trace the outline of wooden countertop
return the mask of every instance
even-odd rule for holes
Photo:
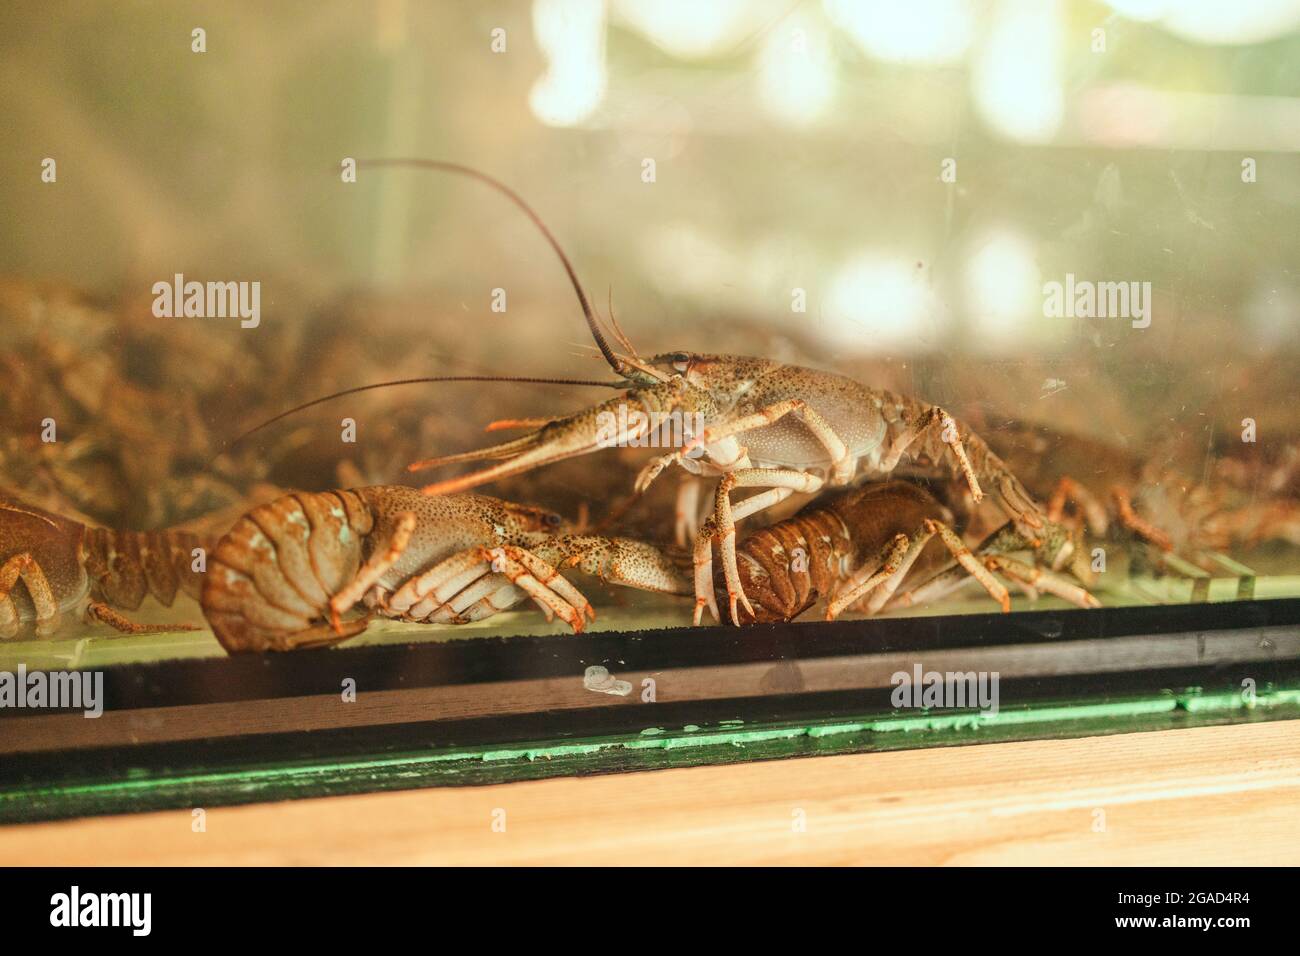
[[[0,827],[0,864],[119,865],[400,864],[1291,864],[1300,858],[1300,721],[1278,722],[1137,734],[842,756],[537,781],[475,788],[446,788],[207,809],[205,832],[193,832],[190,810]]]

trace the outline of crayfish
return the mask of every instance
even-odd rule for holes
[[[675,451],[652,459],[639,474],[634,488],[641,494],[667,467],[675,465],[696,478],[718,478],[711,516],[697,529],[679,519],[679,537],[694,532],[695,624],[707,608],[719,620],[713,585],[713,547],[719,548],[731,620],[739,623],[738,606],[754,616],[737,567],[735,523],[799,493],[809,494],[891,474],[906,456],[960,477],[977,503],[988,488],[1008,520],[1008,528],[1023,537],[1039,562],[1058,570],[1078,554],[1074,536],[1055,533],[1043,509],[980,437],[961,427],[943,408],[860,383],[837,374],[757,357],[673,351],[642,359],[610,312],[610,330],[624,351],[614,351],[567,256],[544,222],[517,193],[490,176],[463,165],[431,160],[379,160],[359,163],[359,167],[407,166],[451,172],[480,180],[507,197],[537,226],[558,257],[572,285],[597,348],[619,380],[615,382],[582,382],[620,389],[620,395],[569,416],[550,420],[522,437],[490,447],[416,462],[408,467],[413,471],[459,462],[493,459],[496,463],[466,475],[429,484],[421,490],[431,496],[455,494],[544,465],[616,445],[642,442],[656,422],[674,419],[691,423],[690,436]],[[698,488],[691,482],[679,494],[678,515],[690,516]],[[349,393],[394,383],[380,383],[323,397],[284,414]],[[765,489],[733,505],[731,494],[740,488]],[[445,377],[423,381],[457,381],[472,377]]]
[[[430,498],[407,486],[373,486],[349,490],[290,494],[250,511],[219,541],[203,586],[201,604],[215,634],[227,652],[288,650],[339,643],[366,630],[371,615],[348,621],[342,617],[360,602],[374,614],[404,621],[457,624],[483,619],[529,598],[551,619],[558,616],[578,634],[596,613],[589,602],[559,571],[570,566],[615,583],[671,594],[689,594],[690,585],[671,560],[656,549],[638,541],[573,533],[560,514],[473,493]]]
[[[1010,608],[1010,597],[998,574],[1032,594],[1044,590],[1083,607],[1100,606],[1086,590],[1046,570],[1020,562],[1011,555],[1028,548],[1028,542],[1007,528],[971,551],[952,528],[950,511],[919,484],[897,480],[865,484],[818,498],[791,517],[747,536],[738,544],[738,568],[755,611],[741,622],[791,620],[823,599],[827,602],[825,618],[832,621],[847,609],[873,614],[887,608],[910,606],[959,584],[968,575],[982,586],[1006,613]],[[916,587],[894,597],[901,584],[919,581]],[[952,572],[943,571],[950,559],[958,563]]]
[[[118,531],[92,527],[30,505],[17,497],[0,492],[0,639],[13,639],[29,628],[36,637],[50,637],[58,631],[66,614],[77,612],[129,634],[201,629],[193,625],[149,625],[132,622],[116,609],[136,610],[148,594],[164,606],[171,606],[179,590],[197,599],[203,577],[198,552],[210,550],[211,542],[192,533],[172,530],[150,532]]]

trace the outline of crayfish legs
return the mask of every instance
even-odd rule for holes
[[[746,537],[738,546],[740,578],[752,596],[753,612],[739,613],[734,595],[729,594],[732,622],[790,620],[825,599],[827,621],[850,609],[874,614],[887,607],[902,584],[942,571],[946,559],[956,561],[955,576],[976,579],[1005,612],[1010,608],[1009,594],[999,574],[1022,586],[1031,578],[1043,589],[1065,596],[1084,606],[1097,606],[1090,594],[1049,572],[1026,565],[998,552],[990,545],[973,553],[950,526],[951,514],[922,487],[903,480],[863,485],[813,502],[794,516]],[[713,584],[719,595],[726,593],[726,576],[718,573]],[[894,600],[903,607],[917,602],[915,591]],[[700,620],[705,605],[697,597],[696,622]],[[999,538],[998,546],[1010,546],[1010,538]],[[929,546],[936,537],[943,547]]]
[[[414,622],[456,624],[480,620],[528,599],[578,632],[596,615],[589,601],[558,570],[571,566],[617,583],[665,593],[689,593],[689,585],[671,562],[654,548],[632,540],[563,533],[564,520],[551,512],[470,493],[428,498],[415,489],[398,486],[377,486],[344,491],[293,494],[251,511],[218,544],[202,594],[203,610],[220,642],[229,651],[289,650],[337,643],[365,631],[371,616],[349,621],[342,617],[360,603],[379,616]]]
[[[676,464],[693,476],[719,478],[711,517],[698,532],[693,549],[697,603],[717,613],[712,586],[713,546],[718,546],[729,597],[753,615],[737,566],[737,522],[797,494],[850,484],[858,475],[883,476],[892,472],[906,456],[951,469],[965,481],[975,501],[982,499],[987,484],[1006,515],[1032,541],[1048,527],[1043,511],[1004,464],[977,435],[965,433],[944,409],[868,387],[838,375],[752,358],[675,353],[640,363],[646,370],[663,367],[662,380],[631,388],[623,395],[566,418],[557,419],[519,439],[476,451],[417,463],[412,469],[468,460],[504,459],[478,472],[425,486],[425,494],[443,495],[614,444],[629,444],[644,439],[654,420],[646,411],[687,416],[680,448],[651,460],[637,478],[636,492],[644,492],[665,468]],[[756,488],[753,496],[733,503],[734,490]],[[677,526],[684,526],[688,506],[679,503]],[[611,432],[611,423],[636,423]]]

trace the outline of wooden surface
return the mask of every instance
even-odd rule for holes
[[[1300,858],[1300,721],[1280,722],[1117,736],[818,758],[532,782],[477,788],[447,788],[206,810],[206,832],[193,832],[190,810],[0,828],[0,864],[1087,864],[1295,864]],[[492,826],[504,814],[504,833]]]

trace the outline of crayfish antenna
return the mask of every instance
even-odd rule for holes
[[[621,327],[615,315],[612,303],[612,286],[608,291],[607,307],[609,323],[616,340],[622,345],[631,356],[639,361],[640,356],[632,343]]]
[[[300,404],[280,413],[241,433],[226,444],[223,450],[232,449],[253,435],[284,419],[321,404],[347,396],[375,390],[413,384],[482,382],[581,386],[595,386],[619,389],[627,387],[625,382],[605,382],[581,379],[494,375],[457,375],[453,376],[430,376],[393,380],[349,388],[322,396]]]
[[[636,357],[616,352],[614,353],[627,367],[635,369],[648,377],[661,382],[668,381],[670,376]],[[579,348],[590,351],[595,351],[593,346],[583,345]]]
[[[402,167],[446,172],[478,180],[504,196],[520,209],[541,233],[559,259],[570,281],[594,340],[611,369],[617,374],[625,376],[629,367],[612,351],[601,329],[587,295],[569,259],[559,242],[541,218],[518,193],[497,179],[472,167],[447,161],[415,158],[384,158],[359,160],[358,168]]]

